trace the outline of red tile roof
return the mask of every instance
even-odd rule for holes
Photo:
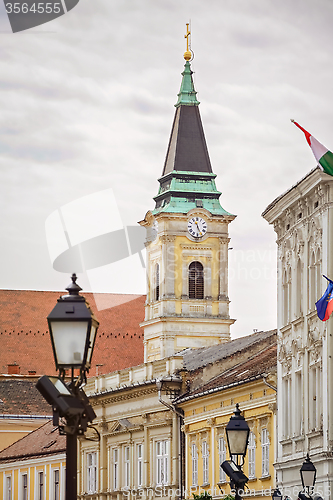
[[[52,414],[52,408],[46,401],[39,392],[36,387],[37,380],[18,380],[12,377],[6,380],[0,380],[0,415],[24,415],[29,416],[33,415],[46,416],[50,417]]]
[[[182,395],[177,399],[177,403],[191,399],[192,399],[221,390],[230,386],[249,382],[257,378],[262,378],[264,375],[276,372],[277,366],[277,344],[275,343],[263,349],[259,352],[233,366],[232,366],[200,386]]]
[[[28,434],[24,437],[17,441],[0,452],[0,463],[15,461],[19,459],[25,459],[59,453],[64,453],[66,449],[66,436],[59,434],[58,428],[55,428],[51,420]]]
[[[8,365],[19,365],[21,375],[27,375],[33,370],[38,375],[55,374],[54,361],[46,318],[55,305],[58,298],[66,293],[61,292],[15,290],[0,290],[0,374],[8,374]],[[144,319],[144,310],[145,296],[113,294],[99,294],[83,293],[100,323],[94,351],[90,375],[103,374],[143,363],[143,331],[138,324]]]

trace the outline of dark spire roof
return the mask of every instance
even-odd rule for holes
[[[173,171],[180,171],[212,173],[210,161],[198,106],[199,102],[196,97],[192,76],[193,72],[191,70],[189,61],[186,61],[180,90],[176,107],[176,111],[167,152],[166,158],[162,175],[166,174]]]
[[[212,173],[212,170],[206,143],[199,110],[198,105],[181,104],[176,111],[167,153],[162,176],[173,171],[179,171]]]
[[[216,189],[215,180],[216,176],[212,170],[199,110],[199,102],[196,97],[196,92],[194,87],[190,63],[186,59],[185,68],[182,74],[182,80],[177,102],[175,116],[170,137],[166,158],[161,178],[159,179],[160,187],[158,194],[154,199],[156,203],[154,214],[163,212],[180,213],[186,213],[190,210],[197,207],[204,208],[214,215],[231,215],[222,208],[219,201],[221,193]]]

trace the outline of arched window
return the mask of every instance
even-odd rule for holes
[[[292,281],[291,274],[291,267],[289,267],[288,274],[288,321],[289,323],[292,319],[292,292],[291,287]]]
[[[158,301],[160,296],[160,272],[159,265],[157,262],[155,269],[155,300]]]
[[[296,302],[296,315],[299,316],[302,314],[302,287],[303,283],[302,276],[302,264],[300,258],[297,263],[297,275]]]
[[[322,294],[321,289],[323,281],[322,279],[321,270],[321,258],[320,249],[317,249],[316,258],[316,302],[320,298]]]
[[[204,299],[204,276],[203,267],[201,263],[197,261],[195,261],[190,264],[189,269],[189,299]]]
[[[288,322],[288,310],[289,306],[288,289],[288,284],[287,271],[284,271],[283,276],[283,323],[285,326]]]
[[[309,310],[313,310],[315,306],[316,298],[317,287],[316,280],[316,272],[315,259],[315,255],[313,251],[310,258],[309,273]]]

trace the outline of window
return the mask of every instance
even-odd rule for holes
[[[203,483],[204,485],[209,483],[209,454],[208,445],[206,441],[202,441],[202,455],[203,475]]]
[[[12,477],[10,476],[6,476],[5,481],[5,500],[12,500]]]
[[[322,293],[321,288],[322,288],[322,284],[324,280],[322,279],[321,268],[321,258],[320,251],[318,248],[316,255],[316,302],[321,297]]]
[[[265,429],[262,429],[261,439],[262,443],[262,477],[269,476],[269,437],[267,428],[263,428]]]
[[[310,393],[309,402],[310,430],[319,429],[320,425],[321,415],[321,410],[319,402],[321,401],[321,393],[322,389],[321,384],[321,371],[319,367],[315,366],[310,369]]]
[[[156,264],[155,273],[155,300],[158,301],[160,297],[160,268],[158,263]]]
[[[290,290],[288,280],[288,274],[286,270],[283,275],[283,324],[286,325],[289,321],[289,315],[290,311],[289,306],[289,296]]]
[[[284,426],[283,424],[284,435],[285,439],[291,435],[291,398],[291,380],[289,376],[283,378],[282,394],[283,398],[283,418]]]
[[[89,493],[93,493],[97,491],[97,453],[95,452],[91,452],[87,454],[87,492]]]
[[[302,433],[302,429],[303,407],[303,394],[302,373],[300,372],[296,372],[295,377],[296,390],[295,395],[296,395],[295,402],[295,412],[296,416],[295,423],[296,424],[295,433],[297,435],[301,435]]]
[[[116,447],[114,450],[113,448],[113,489],[116,490],[119,488],[119,451]]]
[[[38,500],[44,500],[44,473],[43,471],[39,471],[38,474],[37,482],[37,486],[38,490],[37,495]]]
[[[189,299],[204,299],[204,276],[203,267],[200,262],[195,261],[190,264],[189,269]]]
[[[221,466],[221,464],[225,461],[226,461],[227,454],[226,445],[224,438],[220,437],[219,440],[219,462],[220,466],[219,471],[219,482],[223,483],[227,481],[226,474],[223,470]]]
[[[28,500],[28,478],[27,474],[23,474],[22,477],[22,500]]]
[[[313,251],[310,258],[309,273],[309,310],[313,310],[315,307],[315,303],[317,299],[316,297],[317,287],[316,279],[317,277],[315,262],[315,255]]]
[[[59,500],[60,498],[59,494],[60,490],[59,485],[59,470],[54,470],[53,473],[53,499],[51,500]]]
[[[169,466],[168,462],[169,448],[169,443],[166,439],[165,441],[160,441],[156,442],[156,475],[157,473],[156,481],[157,485],[163,485],[168,484],[168,477],[169,471],[168,473]]]
[[[248,447],[248,468],[249,478],[255,478],[255,455],[256,449],[255,436],[253,432],[250,432],[249,436]]]
[[[139,486],[139,487],[143,485],[143,446],[142,444],[138,444],[137,447],[137,486]]]
[[[128,446],[127,445],[124,449],[124,486],[125,488],[129,488],[130,486],[130,447]]]
[[[297,263],[297,274],[296,301],[296,310],[297,316],[300,316],[302,312],[302,288],[303,284],[302,275],[302,264],[300,258]]]
[[[196,444],[193,443],[192,446],[192,484],[193,486],[197,486],[198,484],[198,452]]]

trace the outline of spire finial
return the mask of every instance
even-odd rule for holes
[[[184,58],[186,61],[190,61],[192,57],[192,54],[190,50],[189,49],[189,37],[191,34],[191,32],[189,30],[189,23],[186,23],[187,31],[187,32],[184,36],[185,39],[186,37],[186,50],[184,54]]]

